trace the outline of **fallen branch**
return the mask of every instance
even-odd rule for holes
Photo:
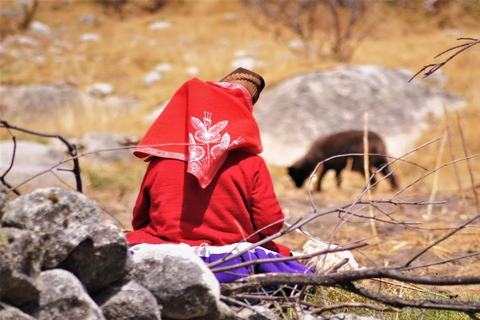
[[[267,287],[283,285],[296,286],[304,286],[308,285],[321,286],[337,287],[370,299],[398,308],[413,307],[427,309],[437,309],[457,311],[468,313],[476,313],[480,312],[480,302],[451,300],[437,300],[433,299],[425,300],[411,300],[395,297],[365,289],[354,285],[353,282],[364,280],[386,278],[416,284],[439,286],[451,286],[480,284],[480,276],[464,277],[453,277],[417,275],[413,275],[402,272],[402,268],[372,268],[367,269],[328,274],[264,274],[254,275],[241,279],[229,284],[222,284],[221,289],[222,294],[228,296],[233,296],[238,293],[254,291],[261,287]]]

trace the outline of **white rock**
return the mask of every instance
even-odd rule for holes
[[[16,38],[16,42],[20,45],[22,45],[32,47],[38,47],[40,46],[40,42],[30,37],[24,36],[19,36],[17,37]]]
[[[82,35],[81,35],[79,39],[80,42],[99,41],[101,40],[101,38],[98,34],[94,33],[87,33]]]
[[[256,67],[257,65],[257,63],[255,59],[248,57],[243,57],[232,61],[231,66],[232,69],[236,69],[240,67],[242,67],[248,69],[252,69]]]
[[[87,86],[87,91],[90,95],[98,97],[104,97],[110,95],[114,92],[114,88],[111,84],[105,83],[94,83],[94,84],[88,87]]]
[[[235,13],[228,13],[224,15],[223,18],[226,21],[234,21],[238,19],[238,15]]]
[[[199,71],[197,67],[192,66],[185,68],[185,72],[193,76],[198,75]]]
[[[291,49],[303,49],[304,47],[304,43],[302,41],[298,40],[292,40],[287,43],[287,46]]]
[[[160,72],[156,71],[152,71],[145,76],[144,82],[145,86],[150,87],[148,86],[154,85],[152,84],[159,81],[162,79],[162,75]]]
[[[32,32],[37,33],[46,34],[50,33],[50,27],[44,23],[37,21],[35,21],[31,23],[29,29]]]
[[[169,71],[173,69],[173,66],[171,64],[167,63],[162,63],[158,64],[155,68],[155,70],[160,72]]]
[[[248,56],[248,51],[244,50],[241,50],[237,51],[233,54],[237,57],[244,57]]]
[[[173,25],[169,22],[165,21],[158,21],[151,23],[148,27],[149,30],[160,30],[168,28],[172,26]]]

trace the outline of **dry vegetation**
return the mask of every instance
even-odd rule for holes
[[[75,48],[58,53],[46,50],[49,45],[47,38],[44,44],[44,64],[29,60],[1,58],[1,84],[28,84],[53,83],[61,79],[76,78],[81,89],[94,82],[111,82],[119,95],[138,97],[142,102],[141,110],[133,117],[107,118],[100,114],[87,114],[82,118],[55,119],[55,124],[11,122],[38,130],[63,134],[67,137],[74,137],[90,131],[109,131],[142,135],[147,127],[140,119],[170,97],[182,82],[191,77],[185,70],[192,66],[199,68],[198,78],[217,80],[231,70],[230,64],[239,52],[247,51],[264,63],[255,70],[264,75],[268,85],[297,74],[337,66],[338,62],[328,57],[312,60],[294,54],[280,43],[273,41],[271,35],[258,30],[248,20],[239,2],[223,0],[175,1],[154,15],[129,6],[121,20],[115,13],[105,13],[99,5],[87,0],[41,1],[35,19],[46,23],[54,30],[61,30],[62,41],[75,43]],[[394,212],[397,220],[422,222],[422,227],[412,228],[394,224],[377,224],[378,240],[372,239],[371,225],[364,219],[356,218],[336,230],[338,216],[326,216],[311,223],[304,229],[324,239],[343,244],[369,239],[371,246],[355,254],[361,264],[393,265],[444,235],[448,227],[457,226],[478,213],[474,190],[480,192],[480,158],[473,158],[467,167],[467,161],[458,162],[457,167],[450,165],[420,181],[396,198],[404,201],[429,200],[433,189],[437,188],[434,200],[446,200],[446,204],[433,206],[432,212],[427,206],[400,205],[384,208],[389,212]],[[350,63],[354,65],[375,64],[418,71],[424,64],[432,63],[435,55],[458,44],[457,37],[480,37],[479,8],[468,14],[453,5],[436,14],[390,7],[382,9],[383,20],[359,46]],[[449,128],[448,142],[438,164],[442,165],[456,159],[480,153],[480,129],[477,124],[480,117],[480,46],[476,46],[458,56],[441,69],[450,77],[446,89],[463,96],[469,103],[466,108],[432,121],[432,129],[425,133],[419,144],[442,137],[447,123]],[[99,167],[86,161],[84,169],[92,182],[85,190],[111,215],[115,215],[127,228],[129,216],[144,169],[144,163],[124,164],[115,167]],[[313,195],[312,204],[305,190],[295,190],[282,168],[271,167],[278,195],[287,215],[293,220],[336,205],[353,201],[360,192],[364,182],[354,174],[346,175],[351,184],[338,191],[331,183],[321,195]],[[470,253],[480,251],[479,221],[431,250],[422,262],[452,258],[461,247]],[[441,144],[439,140],[408,156],[409,160],[431,170],[437,166]],[[432,267],[433,272],[447,272],[451,275],[478,275],[480,259],[474,258],[460,263]],[[160,82],[148,88],[143,85],[143,77],[159,63],[171,63],[174,67]],[[403,186],[409,185],[429,172],[417,166],[403,164],[396,172]],[[82,33],[97,32],[102,38],[101,42],[79,44],[77,40]],[[279,240],[298,249],[305,237],[295,233]],[[173,23],[171,29],[153,31],[146,29],[150,22],[162,20]],[[95,14],[99,22],[92,26],[78,23],[78,18],[86,14]],[[393,194],[382,183],[373,194],[373,198],[390,198]],[[14,0],[0,0],[1,7],[14,7]],[[477,298],[480,293],[479,287],[472,289]],[[56,63],[59,54],[65,59]]]

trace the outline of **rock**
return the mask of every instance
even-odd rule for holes
[[[3,114],[3,118],[7,120],[16,117],[23,117],[25,121],[32,121],[38,116],[51,116],[55,113],[70,109],[77,112],[81,111],[84,102],[81,92],[73,88],[65,86],[40,85],[34,86],[0,86],[0,108],[4,110]]]
[[[287,45],[290,49],[295,50],[304,50],[305,44],[300,40],[292,40],[288,42],[287,41]]]
[[[90,236],[79,244],[60,265],[60,267],[73,273],[83,284],[89,293],[93,293],[107,287],[111,284],[124,278],[127,273],[128,268],[127,266],[130,255],[127,249],[127,242],[124,233],[120,231],[117,227],[108,225],[95,226]]]
[[[114,93],[114,88],[111,84],[105,83],[95,83],[89,86],[88,86],[86,90],[88,94],[95,97],[102,98],[103,98],[110,95]]]
[[[330,70],[313,72],[293,77],[270,87],[262,93],[254,109],[254,114],[259,124],[264,148],[263,156],[268,163],[283,166],[290,165],[304,154],[314,139],[322,135],[352,129],[364,129],[364,113],[368,112],[368,128],[385,138],[389,154],[399,156],[415,147],[415,142],[428,127],[426,119],[426,115],[440,116],[443,112],[443,104],[450,110],[466,106],[465,99],[451,93],[426,84],[421,80],[408,81],[414,73],[403,69],[392,69],[382,66],[367,65],[363,66],[345,66]]]
[[[185,71],[186,73],[192,76],[194,76],[198,75],[199,71],[200,70],[196,67],[194,66],[190,66],[185,69]]]
[[[275,315],[272,311],[268,309],[263,306],[250,306],[247,308],[243,308],[237,312],[237,316],[242,319],[255,320],[280,320],[280,318]]]
[[[79,41],[82,42],[97,42],[101,40],[101,38],[98,34],[94,33],[85,33],[87,34],[83,34],[79,37]]]
[[[35,285],[35,281],[40,272],[40,267],[43,261],[43,255],[45,251],[40,243],[40,238],[34,233],[30,231],[14,229],[15,228],[0,228],[0,300],[6,302],[15,306],[19,306],[38,297],[42,287]]]
[[[0,222],[3,214],[3,210],[8,200],[7,192],[8,188],[0,181]]]
[[[162,317],[177,319],[188,319],[205,316],[217,310],[217,302],[220,296],[219,284],[212,272],[200,258],[192,252],[191,247],[184,245],[165,244],[160,246],[151,245],[133,255],[134,265],[130,274],[129,278],[139,283],[152,292],[162,309]]]
[[[165,21],[156,21],[152,23],[148,26],[149,31],[150,30],[160,30],[168,28],[169,28],[173,25],[169,22]]]
[[[95,294],[93,298],[100,307],[104,315],[107,320],[161,320],[161,312],[156,300],[152,293],[142,286],[134,281],[122,281],[111,286]]]
[[[8,35],[2,43],[3,46],[9,47],[13,45],[26,46],[26,47],[37,48],[40,46],[40,41],[37,40],[31,37],[19,35]]]
[[[0,246],[5,250],[4,246],[6,245],[11,254],[8,258],[14,270],[21,270],[26,275],[35,279],[40,274],[45,250],[39,236],[32,231],[6,227],[8,228],[1,228],[0,239]]]
[[[5,303],[0,302],[0,319],[5,320],[34,320],[36,319],[18,309]]]
[[[173,66],[169,63],[159,63],[155,68],[156,71],[160,72],[164,72],[169,71],[173,69]]]
[[[57,116],[67,115],[80,116],[89,112],[103,112],[107,115],[112,116],[116,116],[126,114],[136,110],[139,106],[138,102],[135,98],[108,96],[114,88],[109,85],[97,85],[91,88],[94,92],[99,94],[101,98],[92,96],[77,89],[69,86],[54,85],[44,84],[45,85],[22,86],[0,86],[0,110],[2,110],[2,118],[9,121],[15,120],[26,123],[34,120],[47,119]]]
[[[29,32],[36,34],[47,35],[51,34],[50,27],[44,23],[38,21],[34,21],[30,24],[29,28]]]
[[[83,15],[78,18],[78,21],[81,23],[89,25],[95,25],[99,22],[98,21],[95,15],[91,14],[85,14],[87,15]]]
[[[145,76],[144,82],[145,86],[149,87],[150,86],[159,81],[162,79],[162,75],[158,70],[157,72],[156,70],[149,73]]]
[[[254,58],[248,57],[240,57],[231,62],[230,66],[232,70],[234,70],[240,67],[242,67],[248,69],[255,69],[259,64]]]
[[[96,203],[84,195],[78,192],[56,188],[48,188],[44,189],[39,189],[29,194],[20,196],[14,200],[7,203],[4,214],[2,218],[2,226],[34,231],[43,239],[46,250],[42,268],[48,269],[57,267],[60,262],[64,261],[71,252],[82,242],[92,235],[95,225],[99,224],[101,211]]]
[[[91,298],[87,293],[79,280],[72,274],[66,270],[58,269],[53,269],[42,272],[37,280],[43,289],[36,303],[29,303],[22,308],[37,319],[40,320],[65,319],[78,319],[101,320],[105,319],[100,308]]]

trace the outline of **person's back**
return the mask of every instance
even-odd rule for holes
[[[243,241],[256,242],[281,230],[283,226],[283,214],[275,195],[271,179],[264,161],[260,156],[244,152],[231,151],[213,181],[205,188],[201,188],[196,178],[187,172],[187,163],[179,160],[157,158],[151,161],[134,210],[132,224],[135,231],[127,234],[127,238],[130,244],[143,243],[162,243],[169,242],[193,245],[207,244],[217,246]],[[279,251],[273,242],[263,246],[275,251]],[[258,234],[255,230],[261,230]]]

